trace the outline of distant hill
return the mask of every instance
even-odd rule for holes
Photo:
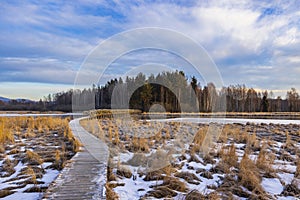
[[[12,99],[4,97],[1,97],[0,95],[0,101],[7,103],[13,100],[15,100],[20,103],[30,103],[35,102],[35,101],[28,99],[24,99],[20,98],[16,99]]]
[[[0,101],[6,102],[6,103],[10,101],[11,99],[3,97],[0,96]]]

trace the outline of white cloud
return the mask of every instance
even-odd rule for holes
[[[300,87],[300,81],[296,78],[299,73],[299,57],[296,53],[300,51],[299,23],[300,17],[296,1],[285,2],[281,1],[254,1],[248,0],[236,1],[232,0],[226,1],[196,1],[186,6],[182,3],[175,3],[171,1],[158,1],[150,2],[141,0],[135,3],[128,1],[80,1],[76,5],[66,2],[57,2],[53,4],[43,3],[26,3],[14,4],[2,2],[1,7],[0,20],[2,31],[0,38],[1,45],[0,50],[2,57],[8,57],[4,66],[2,58],[0,62],[0,69],[6,69],[10,67],[11,77],[14,69],[21,72],[14,71],[16,75],[21,74],[25,71],[33,80],[56,81],[71,81],[75,73],[74,69],[80,65],[84,58],[96,45],[100,40],[122,30],[152,26],[172,29],[183,33],[195,40],[205,48],[218,65],[226,83],[245,83],[250,86],[254,85],[273,88],[278,87],[287,88],[291,85]],[[111,51],[124,48],[118,44],[111,44]],[[131,62],[135,64],[135,59],[122,59],[129,67]],[[41,73],[30,72],[34,69],[40,69]],[[150,61],[144,57],[138,57],[141,60]],[[177,41],[175,45],[185,45]],[[94,11],[85,10],[86,6]],[[70,75],[64,77],[64,72]],[[116,70],[116,74],[123,74]],[[259,73],[265,73],[262,77]],[[23,61],[24,69],[21,68]],[[108,57],[111,52],[107,52]]]

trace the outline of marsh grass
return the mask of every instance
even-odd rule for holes
[[[1,168],[3,169],[1,171],[5,172],[4,175],[1,176],[7,177],[13,174],[14,172],[15,174],[15,170],[14,167],[15,167],[17,163],[15,161],[11,160],[8,158],[6,158],[3,163]]]
[[[233,143],[229,146],[223,146],[219,152],[219,156],[221,159],[220,163],[217,165],[221,165],[224,171],[228,173],[230,172],[230,168],[233,167],[237,168],[239,164],[238,163],[238,157],[236,153],[236,149],[234,143]]]
[[[298,158],[296,162],[296,167],[297,165],[295,175],[296,178],[300,178],[300,158]]]
[[[64,163],[74,155],[76,151],[79,151],[80,143],[74,136],[69,127],[69,118],[49,117],[0,117],[0,159],[4,161],[0,167],[1,176],[8,177],[6,181],[8,185],[7,187],[0,190],[0,196],[8,196],[13,193],[16,189],[23,188],[30,184],[36,185],[23,191],[26,192],[44,192],[46,188],[42,185],[44,182],[38,180],[45,175],[46,171],[41,165],[44,161],[53,163],[46,166],[48,168],[61,170],[64,166]],[[24,164],[16,177],[9,178],[14,173],[19,162]],[[5,155],[10,155],[11,160]],[[15,184],[17,181],[17,186],[10,184]]]
[[[200,184],[201,180],[193,173],[187,171],[185,172],[179,172],[174,174],[175,177],[181,178],[185,180],[187,182],[191,184],[198,185]]]
[[[37,179],[36,175],[34,171],[31,167],[28,167],[26,171],[26,174],[30,176],[31,180],[31,181],[35,186],[37,183]]]
[[[109,200],[115,200],[119,199],[119,197],[117,193],[115,192],[114,191],[112,185],[111,185],[108,183],[106,183],[105,186],[106,192],[105,190],[106,195],[106,199]]]
[[[152,190],[140,199],[157,198],[170,199],[177,195],[186,196],[187,200],[191,184],[201,184],[202,177],[213,181],[217,174],[224,174],[233,178],[230,180],[220,178],[218,184],[207,186],[208,189],[216,191],[209,195],[205,193],[195,194],[193,199],[233,199],[236,197],[240,197],[252,199],[268,199],[267,193],[263,189],[261,185],[262,178],[275,178],[277,171],[272,168],[273,165],[279,165],[273,161],[281,155],[277,150],[281,142],[285,143],[281,147],[287,147],[281,149],[287,162],[295,163],[291,155],[295,155],[297,151],[295,148],[295,134],[291,134],[289,126],[270,125],[272,128],[265,124],[232,124],[224,125],[222,133],[218,139],[214,144],[213,151],[209,151],[205,148],[205,144],[215,141],[215,135],[206,137],[208,133],[209,125],[201,124],[196,125],[185,123],[184,125],[173,122],[167,123],[163,126],[157,124],[144,121],[139,121],[135,122],[124,130],[116,128],[116,123],[122,123],[122,121],[116,122],[114,120],[104,119],[103,121],[99,120],[98,125],[103,132],[99,134],[100,128],[97,129],[98,138],[102,134],[112,147],[120,147],[124,145],[124,152],[128,151],[135,154],[130,160],[125,163],[120,162],[117,165],[111,166],[108,180],[113,181],[112,184],[116,186],[116,182],[127,177],[132,177],[129,172],[127,176],[122,169],[122,165],[127,164],[136,167],[140,166],[149,168],[149,171],[138,170],[139,175],[145,181],[156,181],[156,185],[151,185]],[[149,136],[147,131],[140,133],[143,129],[143,125],[147,125],[154,130]],[[190,141],[183,137],[188,134],[192,130],[197,130]],[[170,147],[176,147],[184,149],[184,151],[177,151],[176,153],[169,151]],[[206,166],[211,163],[211,169],[197,168],[197,164]],[[185,185],[186,190],[179,191],[182,185],[176,183],[176,179]],[[297,169],[294,177],[299,176],[299,165],[297,161]],[[176,154],[177,158],[169,159],[168,154]],[[220,130],[217,124],[211,130],[212,132]],[[290,136],[285,134],[285,129],[289,129]],[[181,144],[188,140],[189,147]],[[117,157],[119,152],[114,152],[113,158]],[[111,172],[119,169],[118,175]],[[273,136],[273,129],[278,131]],[[162,181],[164,184],[158,184],[158,180]],[[175,143],[178,139],[181,146]],[[149,151],[153,152],[150,154],[144,154]],[[171,167],[163,169],[165,165]],[[175,132],[179,133],[177,136]]]
[[[129,167],[128,167],[124,165],[119,165],[121,166],[118,166],[116,174],[122,177],[129,178],[131,178],[133,174],[132,173]]]
[[[12,128],[9,125],[8,127],[7,121],[6,119],[1,117],[0,120],[0,145],[2,145],[8,143],[13,143],[14,141],[14,136]]]
[[[273,164],[275,159],[275,155],[271,152],[268,152],[267,147],[267,143],[264,143],[262,146],[261,150],[260,150],[256,160],[255,162],[257,167],[264,172],[264,173],[269,174],[273,172],[274,172],[274,168],[273,170],[272,165]]]
[[[30,150],[27,150],[26,153],[26,155],[24,159],[23,160],[24,163],[29,163],[31,165],[39,165],[43,163],[43,161],[41,157],[36,153]]]
[[[66,160],[65,155],[65,153],[63,149],[61,153],[58,149],[56,149],[55,154],[55,160],[52,166],[56,169],[60,170],[64,168]]]
[[[238,172],[239,183],[250,191],[263,191],[261,185],[261,179],[258,168],[257,168],[255,163],[250,159],[248,154],[246,153],[245,152],[239,166],[239,174]]]
[[[15,192],[11,190],[6,189],[4,190],[0,190],[0,198],[3,198],[12,194],[15,193]]]

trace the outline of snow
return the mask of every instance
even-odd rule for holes
[[[126,152],[128,153],[120,153],[119,155],[120,161],[125,162],[129,161],[131,158],[132,160],[132,158],[134,155],[134,153]]]
[[[277,200],[300,200],[298,198],[290,196],[285,196],[287,197],[277,197]]]
[[[292,163],[289,164],[289,162],[281,161],[280,163],[277,159],[276,161],[277,165],[273,165],[273,168],[277,170],[282,171],[294,173],[296,172],[296,168],[298,168]],[[281,165],[278,165],[279,164]]]
[[[6,184],[9,185],[6,183],[2,183],[12,178],[18,177],[16,176],[20,173],[21,169],[25,166],[21,163],[23,162],[19,162],[14,168],[15,170],[15,174],[14,172],[11,176],[3,178],[0,178],[0,182],[1,184],[0,189],[2,189],[6,187],[7,186],[3,186]]]
[[[48,169],[47,168],[46,172],[41,179],[36,179],[44,182],[44,185],[48,186],[50,183],[54,181],[59,174],[59,171],[58,170]]]
[[[263,178],[261,184],[264,190],[269,193],[273,194],[277,195],[275,194],[280,194],[283,190],[284,189],[278,178]]]
[[[285,173],[283,172],[281,173],[277,173],[278,178],[279,177],[282,182],[284,182],[285,185],[287,185],[291,183],[294,177],[294,174],[289,173]]]
[[[191,162],[190,162],[182,167],[182,171],[189,170],[187,169],[189,165],[190,166],[191,166],[195,169],[201,169],[201,168],[206,170],[207,171],[211,169],[212,167],[212,165],[210,164],[204,165],[200,163],[194,162],[195,161]]]
[[[15,193],[1,199],[6,200],[18,200],[22,199],[27,200],[31,200],[40,199],[42,197],[42,193],[21,193],[17,192]]]
[[[42,168],[46,168],[50,166],[51,164],[52,166],[52,162],[45,162],[42,164]]]
[[[120,200],[137,199],[141,199],[139,198],[144,195],[151,189],[150,186],[153,185],[157,185],[162,184],[162,181],[145,181],[143,180],[144,176],[143,177],[139,177],[137,174],[137,178],[135,181],[131,178],[132,179],[126,179],[126,178],[119,181],[117,182],[124,183],[125,183],[125,186],[116,187],[113,191],[117,192],[120,198]],[[139,189],[143,189],[145,191],[138,191]]]
[[[201,123],[214,123],[229,124],[238,123],[245,124],[249,122],[249,123],[253,123],[258,124],[263,123],[270,124],[268,123],[279,124],[300,124],[300,120],[289,120],[269,119],[252,119],[234,118],[174,118],[170,119],[166,119],[154,120],[149,120],[149,121],[168,122],[182,122]]]

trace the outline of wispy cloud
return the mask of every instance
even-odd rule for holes
[[[56,83],[67,84],[73,84],[76,73],[84,59],[99,43],[114,34],[128,29],[146,27],[158,27],[172,29],[180,32],[190,37],[204,47],[218,66],[225,84],[244,83],[252,87],[277,90],[286,89],[293,87],[300,88],[299,71],[300,60],[298,53],[300,49],[299,20],[300,22],[299,2],[295,0],[291,1],[260,1],[256,0],[228,1],[159,1],[140,0],[135,2],[129,1],[79,0],[75,2],[67,1],[2,1],[0,7],[0,26],[1,30],[0,41],[0,82]],[[162,64],[185,69],[187,65],[180,61],[156,52],[148,52],[143,54],[132,54],[116,60],[106,74],[106,78],[124,74],[133,67],[144,63],[159,62],[159,55],[164,57]],[[116,44],[110,49],[122,48]],[[193,71],[188,72],[193,75]],[[179,63],[176,67],[175,62]]]

